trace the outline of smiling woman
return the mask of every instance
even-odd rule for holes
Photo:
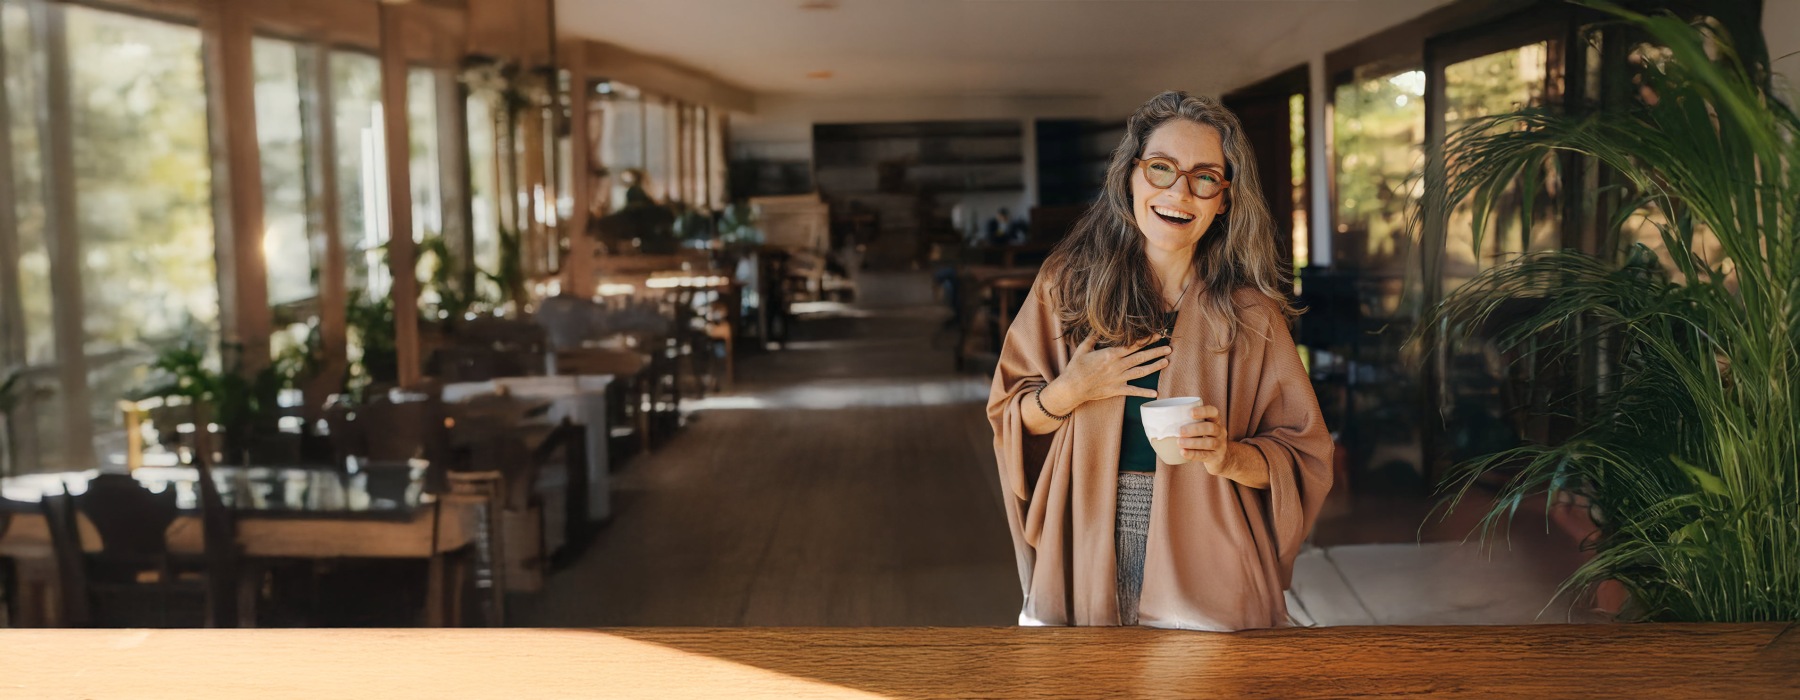
[[[1273,244],[1273,223],[1260,193],[1253,155],[1236,117],[1210,98],[1165,91],[1138,108],[1111,160],[1104,193],[1053,253],[1008,334],[987,404],[1025,596],[1022,624],[1132,625],[1221,630],[1287,625],[1284,596],[1298,552],[1331,486],[1331,443],[1286,323],[1294,312],[1279,287],[1283,275]],[[1158,458],[1141,416],[1145,401],[1160,397],[1199,397],[1164,437],[1176,441],[1175,462]]]

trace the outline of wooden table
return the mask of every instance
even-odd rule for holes
[[[473,512],[464,507],[438,507],[415,491],[423,474],[406,474],[387,481],[406,480],[404,491],[389,508],[381,498],[380,477],[371,469],[363,478],[320,470],[216,467],[216,476],[237,520],[237,536],[246,557],[276,559],[389,558],[429,559],[432,572],[427,591],[427,621],[442,624],[448,606],[443,555],[472,543],[477,529]],[[41,513],[29,510],[10,513],[10,524],[0,536],[0,557],[15,560],[20,617],[13,625],[54,625],[59,622],[47,594],[56,584],[56,566],[48,526]],[[191,492],[198,472],[188,467],[155,467],[136,470],[133,475],[153,489],[176,488],[185,511],[172,522],[166,532],[168,550],[173,554],[201,555],[205,551],[201,518]],[[244,489],[241,472],[255,472],[257,486],[282,485],[305,479],[309,492],[338,482],[342,502],[329,498],[325,507],[291,507],[287,500]],[[0,481],[0,491],[13,501],[36,501],[33,492],[53,483],[83,483],[97,471],[10,477]],[[84,550],[100,550],[99,534],[84,515],[77,518]]]
[[[1010,267],[984,266],[966,266],[960,272],[963,287],[960,314],[962,318],[961,341],[957,349],[958,369],[967,359],[964,355],[968,336],[973,333],[994,333],[994,355],[998,355],[1011,322],[1014,308],[1033,285],[1040,268],[1036,266]],[[993,315],[993,329],[984,325],[977,327],[978,313],[974,310],[987,303]]]
[[[1777,624],[1754,625],[1555,625],[1516,627],[1349,627],[1219,634],[1127,628],[805,628],[556,630],[0,630],[0,695],[37,698],[344,697],[490,698],[494,697],[743,698],[882,697],[1339,697],[1369,695],[1429,697],[1668,697],[1768,698],[1800,696],[1800,631]]]

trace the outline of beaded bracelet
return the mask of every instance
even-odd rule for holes
[[[1034,398],[1041,412],[1050,417],[1058,421],[1065,421],[1071,414],[1058,415],[1048,411],[1042,402],[1041,395],[1043,388],[1041,387],[1034,392]]]

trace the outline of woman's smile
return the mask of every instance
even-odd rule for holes
[[[1142,165],[1133,169],[1130,182],[1136,221],[1149,246],[1170,253],[1192,250],[1211,226],[1215,217],[1224,212],[1229,194],[1204,199],[1196,196],[1194,176],[1182,173],[1170,187],[1160,188],[1150,182]],[[1184,170],[1205,166],[1223,171],[1226,160],[1221,133],[1214,127],[1176,118],[1156,128],[1145,141],[1141,159],[1162,158],[1174,161],[1174,167]]]

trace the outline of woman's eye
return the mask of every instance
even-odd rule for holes
[[[1173,167],[1165,163],[1159,162],[1155,162],[1150,165],[1152,171],[1162,174],[1172,174],[1176,171]]]
[[[1218,177],[1210,173],[1202,173],[1195,176],[1201,181],[1210,184],[1217,184],[1219,181]]]

